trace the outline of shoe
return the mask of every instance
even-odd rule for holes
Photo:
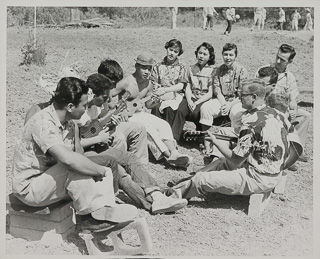
[[[289,167],[288,166],[288,170],[293,171],[297,171],[298,169],[297,165],[294,164],[292,165]]]
[[[105,221],[100,221],[93,218],[92,215],[88,214],[86,215],[80,215],[80,219],[78,223],[77,222],[77,227],[78,227],[80,231],[86,231],[86,230],[95,232],[108,230],[116,226],[118,224],[116,223]]]
[[[162,195],[161,198],[159,198],[153,201],[151,209],[153,214],[165,213],[172,212],[179,210],[185,207],[187,204],[188,203],[186,199],[182,199],[178,198],[168,197],[164,195]]]
[[[308,158],[309,159],[307,156],[303,155],[301,155],[298,159],[299,161],[304,162],[308,162]]]
[[[92,217],[97,220],[104,221],[108,221],[114,223],[118,223],[127,221],[132,220],[138,216],[138,211],[136,207],[132,205],[128,204],[116,204],[115,206],[111,207],[103,207],[91,213]]]
[[[193,159],[189,156],[185,154],[178,154],[176,155],[171,155],[167,160],[167,162],[171,165],[179,167],[183,167],[185,168],[189,166],[192,160]]]

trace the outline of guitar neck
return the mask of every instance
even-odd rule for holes
[[[111,122],[111,119],[112,115],[116,115],[120,113],[121,111],[121,109],[117,108],[115,111],[108,115],[100,121],[99,122],[99,123],[101,127],[108,126],[109,122]]]

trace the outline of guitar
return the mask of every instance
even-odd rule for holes
[[[137,111],[140,109],[142,109],[144,105],[144,103],[150,100],[155,97],[152,94],[141,99],[135,99],[132,101],[127,101],[126,104],[126,109],[123,111],[121,112],[129,116],[131,116]]]
[[[90,124],[86,126],[80,128],[80,134],[81,138],[90,138],[96,136],[103,130],[109,127],[109,128],[115,126],[111,121],[111,119],[112,115],[116,115],[126,109],[127,105],[126,104],[126,100],[132,95],[128,92],[126,92],[119,101],[116,106],[117,106],[116,110],[112,113],[102,119],[98,119],[92,120]]]
[[[208,137],[208,132],[206,131],[195,131],[189,130],[191,131],[187,131],[183,134],[183,138],[187,141],[197,141],[199,138],[206,137],[204,138]],[[223,140],[231,142],[237,143],[238,139],[237,137],[233,137],[216,133],[211,133],[218,139]]]

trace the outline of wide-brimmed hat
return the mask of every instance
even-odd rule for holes
[[[135,59],[136,63],[143,65],[152,66],[154,65],[155,61],[153,58],[152,54],[150,53],[146,53],[138,55],[137,59]]]
[[[308,8],[304,9],[308,12],[310,12],[310,9]]]

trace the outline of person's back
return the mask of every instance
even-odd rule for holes
[[[267,174],[271,174],[275,175],[279,173],[286,160],[288,154],[285,152],[289,146],[287,137],[286,137],[290,130],[291,124],[285,119],[284,114],[280,113],[275,109],[267,106],[264,106],[257,110],[254,114],[249,113],[242,115],[242,127],[240,133],[239,139],[242,139],[244,131],[252,131],[254,136],[256,145],[252,147],[252,151],[248,157],[248,163],[253,166],[257,173]],[[267,143],[272,143],[272,147],[265,144]]]

